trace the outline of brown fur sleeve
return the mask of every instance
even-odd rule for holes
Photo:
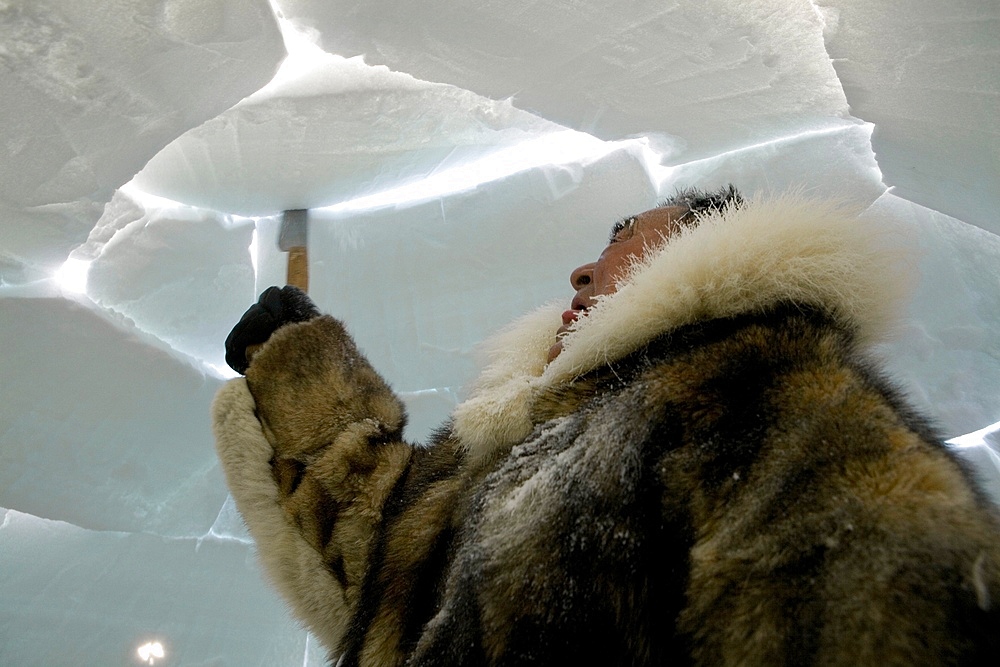
[[[401,402],[360,353],[339,321],[327,316],[283,327],[253,356],[245,381],[253,400],[256,434],[242,422],[242,438],[260,437],[270,445],[267,458],[259,454],[251,460],[232,452],[244,445],[230,443],[235,429],[227,427],[218,407],[216,413],[216,434],[220,456],[232,494],[256,542],[265,568],[296,614],[329,648],[334,651],[357,604],[373,538],[381,522],[383,504],[409,462],[413,450],[400,439],[406,416]]]

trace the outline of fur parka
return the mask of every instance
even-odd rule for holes
[[[213,406],[217,450],[234,500],[254,538],[264,570],[296,615],[342,665],[893,665],[1000,664],[1000,530],[995,512],[963,467],[870,360],[867,350],[890,326],[909,272],[892,229],[827,203],[778,196],[708,214],[634,267],[626,284],[579,319],[551,364],[545,358],[559,322],[559,306],[541,308],[498,335],[491,343],[491,359],[469,397],[426,447],[403,442],[404,406],[359,352],[341,322],[327,315],[280,328],[254,357],[245,376],[222,387]]]

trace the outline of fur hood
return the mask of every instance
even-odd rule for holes
[[[912,280],[905,230],[861,213],[861,209],[841,203],[786,195],[752,199],[739,207],[703,215],[634,267],[617,292],[601,298],[564,338],[562,353],[548,365],[545,358],[571,296],[523,316],[484,344],[488,362],[469,396],[453,413],[455,432],[475,461],[492,458],[528,436],[533,427],[530,416],[533,398],[542,391],[624,357],[668,331],[699,321],[763,311],[783,301],[817,306],[855,332],[861,344],[871,344],[887,334]]]

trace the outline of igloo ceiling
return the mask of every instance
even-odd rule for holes
[[[1000,7],[994,0],[772,0],[578,3],[508,0],[502,3],[305,0],[15,0],[0,4],[0,111],[5,149],[0,181],[0,665],[321,665],[325,654],[292,620],[263,580],[216,463],[209,423],[210,399],[228,376],[221,342],[262,288],[285,281],[285,257],[276,244],[282,210],[310,208],[310,293],[323,309],[343,317],[368,356],[409,404],[409,437],[419,441],[449,412],[476,371],[476,343],[518,314],[569,294],[569,270],[599,253],[609,224],[684,186],[715,187],[732,182],[748,194],[797,188],[809,194],[852,198],[903,224],[918,251],[920,279],[897,335],[878,350],[899,382],[976,466],[989,493],[1000,498]]]

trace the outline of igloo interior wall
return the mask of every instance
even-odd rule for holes
[[[365,352],[408,402],[411,438],[422,439],[453,407],[476,370],[476,343],[513,317],[552,299],[567,299],[569,270],[599,253],[609,224],[684,186],[716,187],[731,182],[749,194],[797,188],[809,194],[850,198],[902,224],[918,253],[920,277],[897,335],[880,349],[893,375],[980,471],[985,488],[1000,500],[1000,98],[1000,6],[992,0],[776,0],[577,3],[512,0],[502,3],[311,0],[13,0],[0,5],[0,110],[6,158],[0,168],[0,665],[320,665],[325,657],[263,581],[215,460],[208,414],[212,395],[228,376],[221,342],[262,288],[284,282],[285,256],[275,244],[281,210],[310,208],[311,294],[322,308],[345,319]]]

